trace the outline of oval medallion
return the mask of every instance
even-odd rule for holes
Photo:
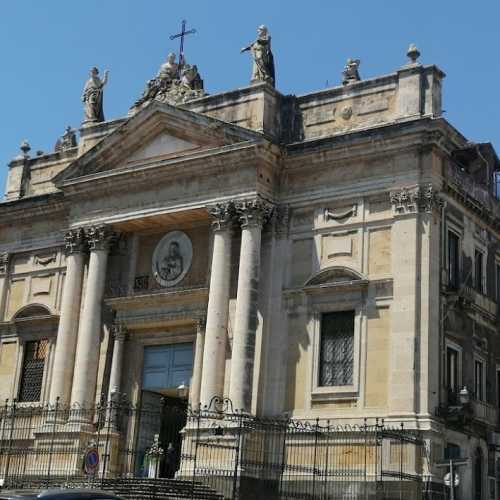
[[[152,267],[153,275],[158,283],[164,287],[171,287],[182,281],[189,270],[192,262],[193,250],[190,238],[183,231],[173,231],[166,234],[160,241],[154,251],[152,261]]]

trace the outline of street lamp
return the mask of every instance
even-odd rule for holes
[[[186,386],[183,381],[177,388],[177,393],[179,398],[182,399],[187,399],[188,394],[189,390],[189,386]]]
[[[459,400],[462,405],[465,405],[469,403],[470,401],[470,394],[466,386],[465,386],[460,390],[459,395]]]

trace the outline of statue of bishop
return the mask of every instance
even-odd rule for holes
[[[262,81],[270,83],[274,88],[275,82],[275,75],[274,60],[271,48],[271,37],[266,26],[262,25],[257,28],[257,39],[250,45],[241,49],[242,53],[246,51],[251,51],[253,58],[253,63],[252,82],[258,82]]]
[[[84,123],[90,123],[92,122],[97,123],[105,121],[103,110],[103,87],[107,84],[109,71],[105,71],[102,81],[99,76],[99,69],[95,67],[90,70],[90,76],[85,85],[82,96],[82,101],[84,104]]]

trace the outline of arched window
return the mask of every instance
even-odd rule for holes
[[[13,321],[35,331],[30,333],[28,340],[24,341],[22,360],[22,370],[20,376],[18,393],[17,398],[19,402],[37,402],[41,400],[42,390],[45,368],[49,347],[49,341],[47,337],[37,332],[36,329],[48,318],[53,317],[50,311],[46,306],[39,304],[30,304],[19,310],[13,317]]]

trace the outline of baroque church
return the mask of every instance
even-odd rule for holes
[[[9,473],[28,474],[26,459],[21,473],[12,450],[35,450],[51,429],[58,442],[87,443],[92,435],[100,454],[99,419],[73,414],[121,400],[131,407],[167,405],[178,413],[224,410],[243,417],[333,424],[360,428],[378,422],[420,434],[423,445],[418,455],[400,458],[441,498],[446,498],[448,463],[454,464],[457,476],[455,498],[500,499],[499,468],[500,344],[497,338],[500,294],[500,207],[496,182],[500,164],[491,143],[472,143],[441,115],[443,72],[436,66],[419,63],[419,50],[411,44],[405,61],[391,73],[362,80],[358,60],[348,59],[338,85],[303,95],[282,95],[275,87],[274,62],[269,31],[262,25],[254,42],[246,48],[254,62],[249,86],[209,95],[196,66],[188,64],[183,54],[170,54],[125,117],[105,121],[102,103],[108,77],[93,67],[83,92],[84,116],[78,135],[69,126],[52,153],[32,152],[26,140],[9,166],[5,195],[0,204],[0,402],[0,481],[8,482]],[[189,434],[185,419],[173,419],[148,430],[144,423],[126,428],[132,442],[156,443],[164,452],[200,438]],[[33,408],[61,409],[59,416],[32,425],[29,435],[17,435],[13,414]],[[352,488],[350,496],[297,496],[293,498],[390,498],[357,494]],[[392,438],[380,450],[380,462],[393,460]],[[137,475],[137,466],[121,464],[120,474]],[[115,428],[110,447],[126,439]],[[168,440],[158,438],[164,426],[170,427]],[[225,489],[220,498],[233,498]]]

